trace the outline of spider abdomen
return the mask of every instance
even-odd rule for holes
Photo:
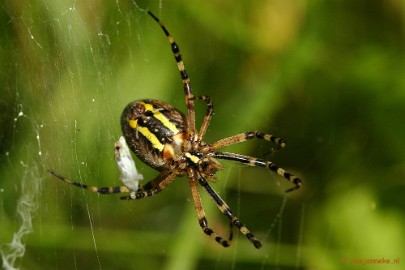
[[[124,110],[121,117],[121,126],[123,134],[130,149],[144,162],[155,169],[162,170],[169,160],[179,160],[182,156],[182,148],[188,126],[186,117],[179,110],[164,102],[148,99],[143,100],[137,100],[127,105]]]

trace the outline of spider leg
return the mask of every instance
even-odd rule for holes
[[[218,243],[224,247],[229,247],[231,244],[233,236],[233,226],[231,222],[230,225],[230,231],[228,239],[226,240],[222,237],[217,235],[208,225],[201,199],[196,180],[193,172],[188,174],[189,176],[189,181],[191,189],[193,199],[198,218],[199,224],[203,231],[203,232],[209,236]]]
[[[300,188],[302,183],[301,179],[294,175],[277,166],[272,162],[264,160],[249,156],[232,153],[226,152],[214,152],[213,157],[220,159],[229,160],[245,164],[250,166],[259,167],[265,167],[283,177],[294,184],[295,186],[286,190],[286,192],[290,192],[296,190]]]
[[[203,187],[214,201],[220,210],[229,220],[231,224],[231,227],[237,227],[242,234],[246,236],[249,241],[258,249],[262,246],[261,242],[250,232],[248,228],[243,225],[240,221],[232,212],[229,206],[225,202],[215,191],[201,175],[198,179],[199,184]],[[218,240],[218,236],[216,236],[214,232],[206,226],[207,224],[205,219],[200,219],[200,225],[203,229],[205,233],[209,235],[221,244]],[[232,237],[232,230],[231,228],[230,238],[228,242],[230,244]],[[215,237],[212,236],[213,233]]]
[[[276,150],[286,147],[286,143],[284,139],[268,134],[263,133],[256,131],[250,131],[239,134],[226,138],[220,140],[211,144],[210,143],[210,148],[213,150],[234,144],[247,141],[247,140],[256,139],[262,139],[271,142],[275,143],[277,146]],[[274,151],[273,148],[272,151]]]
[[[130,193],[130,195],[121,197],[122,200],[126,200],[139,199],[155,195],[165,188],[169,184],[175,179],[178,173],[176,170],[172,171],[163,172],[154,179],[142,186],[140,186],[138,191],[134,191],[125,186],[105,187],[90,186],[68,179],[52,170],[48,170],[49,174],[50,173],[62,181],[80,188],[85,189],[92,192],[103,194]]]
[[[214,109],[213,104],[209,96],[203,95],[201,96],[194,96],[193,99],[196,100],[202,100],[206,103],[207,107],[207,110],[202,123],[198,136],[198,141],[203,141],[203,139],[205,135],[209,125],[211,121],[212,115],[213,117]]]
[[[158,23],[166,36],[171,46],[171,49],[177,64],[178,69],[183,83],[186,105],[188,110],[188,119],[190,134],[196,134],[195,117],[194,103],[194,99],[191,86],[189,77],[185,69],[185,67],[180,51],[179,47],[164,25],[162,21],[158,18],[150,11],[148,10],[148,14]]]
[[[176,178],[178,174],[178,170],[166,170],[161,173],[154,179],[148,182],[144,185],[140,187],[138,191],[133,191],[127,196],[123,196],[119,198],[122,200],[132,200],[141,199],[147,197],[153,196],[157,194],[164,189]]]
[[[80,188],[85,189],[89,191],[98,193],[103,194],[104,194],[127,193],[132,191],[125,186],[105,187],[101,187],[91,186],[70,180],[52,170],[48,170],[49,174],[50,173],[62,181]]]

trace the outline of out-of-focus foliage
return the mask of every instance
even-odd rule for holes
[[[404,234],[405,134],[405,3],[399,0],[359,1],[192,1],[151,2],[142,1],[6,1],[0,4],[0,77],[2,86],[0,92],[0,242],[3,255],[8,253],[13,238],[21,232],[26,254],[16,257],[14,266],[23,269],[129,269],[275,269],[384,269],[402,269],[405,258]],[[265,245],[257,251],[239,233],[230,249],[223,249],[203,234],[198,226],[186,177],[178,179],[156,197],[134,202],[122,202],[115,196],[99,196],[64,184],[47,174],[48,167],[77,181],[102,186],[119,185],[118,173],[113,156],[113,145],[120,135],[119,117],[124,106],[132,100],[150,98],[166,101],[185,111],[181,81],[167,41],[156,23],[139,8],[149,8],[162,19],[180,46],[196,95],[209,95],[215,104],[215,114],[206,138],[208,142],[248,130],[259,130],[283,137],[289,145],[281,151],[270,154],[271,144],[260,141],[249,142],[231,147],[227,150],[268,159],[303,178],[303,188],[286,196],[282,192],[291,186],[283,179],[263,169],[245,167],[225,162],[225,171],[217,173],[218,183],[212,183],[240,218]],[[209,224],[221,234],[227,234],[228,223],[208,198],[204,198]],[[383,259],[400,259],[400,265],[358,264],[360,259]],[[147,180],[158,174],[138,161],[137,165]],[[198,124],[205,111],[204,104],[197,104]]]

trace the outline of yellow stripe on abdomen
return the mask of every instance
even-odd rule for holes
[[[175,125],[165,116],[161,113],[160,112],[156,112],[152,115],[157,119],[167,128],[175,134],[179,133],[179,131]]]
[[[179,131],[175,125],[163,114],[157,109],[153,107],[153,105],[149,103],[145,103],[141,102],[144,106],[146,111],[150,111],[153,113],[153,117],[160,121],[162,124],[164,126],[174,133],[175,134],[179,133]]]
[[[144,127],[138,126],[137,129],[152,145],[152,146],[160,151],[162,151],[164,147],[164,145],[158,140],[157,136],[153,133],[146,127]]]

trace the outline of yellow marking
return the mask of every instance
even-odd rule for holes
[[[191,154],[187,152],[186,154],[185,152],[185,156],[190,159],[190,160],[196,164],[199,164],[197,163],[201,160],[196,156],[192,155]]]
[[[128,120],[130,119],[127,120],[131,128],[135,129],[136,127],[137,129],[137,123],[138,119],[134,120]]]
[[[145,102],[140,102],[140,104],[144,105],[146,111],[152,111],[153,112],[155,110],[152,104],[144,103]]]
[[[180,71],[184,71],[185,70],[185,66],[183,62],[184,61],[181,61],[177,63],[178,67],[178,68]]]
[[[285,170],[281,168],[278,168],[277,170],[277,174],[281,175],[279,176],[284,176],[285,172]]]
[[[160,142],[154,133],[150,132],[148,128],[139,126],[137,129],[142,135],[146,137],[146,139],[150,141],[153,147],[161,151],[164,149],[164,145],[161,143]]]
[[[244,226],[240,228],[241,233],[245,235],[249,233],[250,231]]]
[[[164,146],[159,140],[156,135],[152,132],[146,127],[144,127],[138,126],[138,119],[127,119],[128,123],[129,124],[131,128],[135,129],[141,133],[152,145],[152,146],[160,151],[163,151],[164,147]],[[179,131],[173,123],[164,115],[157,109],[153,107],[153,105],[148,103],[140,102],[144,107],[145,111],[149,111],[153,113],[153,117],[160,121],[163,125],[175,134],[179,134]],[[169,156],[173,154],[173,151],[168,150],[167,155]],[[157,130],[154,131],[157,132]]]
[[[180,132],[179,131],[173,123],[164,115],[157,109],[154,108],[152,104],[142,102],[141,104],[145,105],[144,106],[146,111],[150,111],[152,112],[154,117],[158,120],[166,127],[171,131],[176,134]]]
[[[226,210],[230,210],[228,206],[224,203],[223,205],[219,206],[218,206],[221,212],[224,213],[225,213]]]
[[[266,134],[265,133],[264,138],[265,140],[270,141],[271,141],[272,135]]]
[[[154,112],[153,116],[157,119],[166,127],[174,133],[176,134],[180,132],[179,131],[173,123],[166,117],[161,113],[158,111],[156,112]]]
[[[86,188],[88,189],[88,190],[92,192],[98,192],[98,188],[94,186],[90,186]]]

